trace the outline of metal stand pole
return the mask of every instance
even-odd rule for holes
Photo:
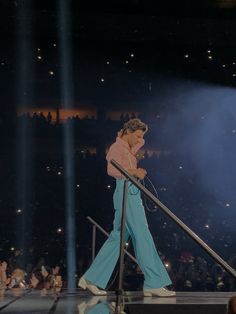
[[[122,303],[123,295],[123,282],[124,262],[124,240],[125,232],[126,212],[126,208],[128,189],[128,181],[129,180],[125,179],[124,186],[123,194],[122,213],[121,229],[120,234],[120,248],[119,267],[119,279],[118,288],[116,291],[116,297],[117,295],[116,302],[116,306],[115,313],[117,314],[124,313],[123,310],[123,301]]]
[[[95,257],[96,240],[96,227],[97,226],[93,225],[92,241],[92,261],[94,261]]]

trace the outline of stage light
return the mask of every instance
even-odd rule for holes
[[[75,150],[74,143],[74,127],[69,123],[65,123],[63,126],[63,144],[64,170],[65,192],[65,218],[66,226],[65,224],[66,244],[67,249],[66,251],[67,273],[67,286],[68,290],[74,290],[76,287],[75,277],[76,271],[76,236],[75,223],[76,219],[75,214],[76,211],[75,206],[75,192],[76,186],[75,177],[74,150]],[[70,2],[63,0],[61,0],[57,2],[58,4],[58,17],[59,43],[61,78],[61,105],[66,110],[71,109],[71,103],[74,98],[73,81],[73,62],[71,28],[70,9]]]
[[[33,223],[32,218],[32,209],[29,204],[33,204],[33,195],[32,191],[33,185],[33,176],[34,170],[32,158],[32,154],[34,147],[33,135],[34,131],[33,128],[34,126],[30,124],[28,119],[17,120],[16,141],[16,179],[17,183],[16,200],[16,208],[20,209],[24,208],[24,215],[21,216],[21,219],[17,219],[14,229],[17,236],[15,240],[17,247],[21,247],[23,251],[27,251],[31,244],[32,227]],[[32,20],[27,18],[32,15],[32,0],[28,1],[23,1],[18,10],[16,18],[17,22],[16,45],[17,57],[15,61],[16,65],[16,74],[15,72],[17,90],[16,93],[16,103],[18,112],[22,110],[25,106],[33,103],[33,84],[35,77],[33,70],[34,68],[35,57],[32,56],[35,49],[32,38],[33,34]],[[22,263],[27,265],[26,255],[22,255]],[[23,214],[20,211],[15,213],[18,215]]]

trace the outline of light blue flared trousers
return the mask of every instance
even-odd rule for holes
[[[171,281],[167,272],[157,252],[151,235],[149,230],[141,197],[140,192],[130,181],[128,184],[128,192],[126,212],[126,221],[125,240],[127,240],[129,236],[131,236],[136,257],[138,264],[144,275],[144,289],[160,288],[171,284]],[[119,257],[120,237],[121,222],[124,180],[120,179],[116,179],[116,187],[113,198],[115,211],[115,215],[113,225],[113,229],[108,238],[100,250],[90,267],[83,276],[85,279],[99,287],[105,289]]]

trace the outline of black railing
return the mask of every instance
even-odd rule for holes
[[[114,160],[111,160],[111,164],[117,169],[128,179],[147,197],[156,205],[160,208],[177,224],[199,245],[219,264],[230,274],[236,279],[236,271],[225,261],[212,249],[196,234],[186,225],[166,206],[148,190],[135,178],[128,173],[121,165]]]

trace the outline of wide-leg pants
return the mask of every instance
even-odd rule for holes
[[[144,289],[160,288],[171,284],[171,281],[167,272],[157,252],[151,235],[149,230],[141,197],[140,192],[130,181],[128,184],[128,191],[126,213],[126,221],[125,240],[127,240],[129,236],[131,236],[136,257],[138,264],[144,275]],[[119,257],[121,220],[124,182],[124,179],[116,179],[116,187],[113,198],[115,211],[115,215],[113,225],[113,229],[108,238],[100,250],[90,267],[86,272],[83,277],[90,282],[104,289],[105,289]]]

